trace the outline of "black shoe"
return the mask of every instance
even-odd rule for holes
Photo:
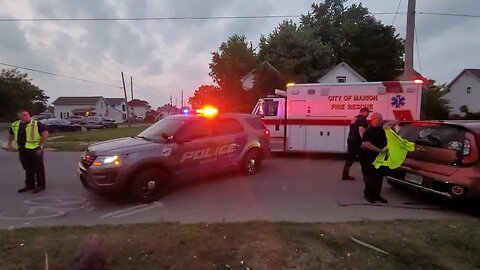
[[[45,187],[38,187],[34,189],[33,188],[32,193],[36,194],[35,193],[43,192],[41,191],[45,190]]]
[[[25,186],[25,187],[18,190],[18,193],[21,193],[29,191],[34,189],[34,187]]]
[[[386,203],[384,204],[388,203],[388,201],[382,197],[380,196],[379,195],[376,199],[376,201],[383,203]]]
[[[344,176],[343,175],[342,180],[347,181],[353,181],[356,179],[354,177],[350,176]]]
[[[377,201],[367,196],[363,197],[365,198],[365,200],[373,204]]]

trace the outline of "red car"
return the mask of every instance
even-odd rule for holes
[[[435,194],[452,199],[480,198],[480,162],[479,157],[480,135],[480,121],[425,121],[423,122],[404,123],[400,125],[399,135],[408,140],[416,143],[416,150],[408,155],[406,160],[401,168],[388,172],[387,180],[393,187],[406,187]]]

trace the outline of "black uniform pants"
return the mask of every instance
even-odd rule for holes
[[[381,192],[384,177],[386,173],[386,167],[381,167],[377,169],[372,165],[368,163],[365,167],[365,171],[366,173],[364,179],[365,184],[365,188],[364,193],[365,197],[372,198],[374,199],[379,197]]]
[[[364,156],[364,152],[361,147],[361,144],[348,142],[347,153],[347,154],[343,171],[343,176],[349,176],[350,169],[354,162],[358,160],[360,163],[362,171],[362,174],[365,175],[365,170],[364,159],[363,154]]]
[[[26,173],[26,177],[25,182],[26,186],[31,188],[38,187],[46,187],[45,178],[45,172],[43,158],[43,150],[39,149],[19,149],[19,155],[20,161]]]

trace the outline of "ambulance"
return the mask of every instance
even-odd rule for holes
[[[364,107],[382,114],[385,120],[411,121],[420,119],[422,88],[423,80],[407,81],[371,82],[324,84],[288,84],[286,91],[275,90],[275,95],[260,99],[253,110],[252,114],[260,116],[270,132],[271,150],[277,152],[305,152],[328,153],[345,153],[347,149],[347,139],[352,118],[359,114],[359,110]]]

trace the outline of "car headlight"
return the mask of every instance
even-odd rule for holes
[[[115,155],[113,156],[98,156],[93,164],[94,166],[98,166],[115,167],[121,165],[121,158],[119,155]]]

